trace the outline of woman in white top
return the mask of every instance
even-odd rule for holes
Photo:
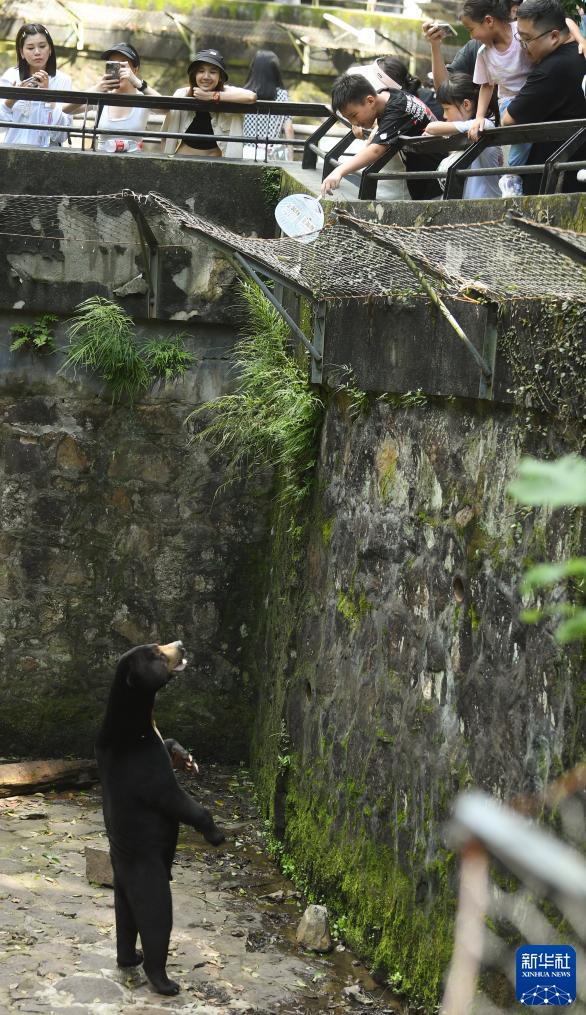
[[[242,142],[216,141],[216,134],[222,136],[240,136],[243,130],[242,115],[220,110],[222,103],[254,103],[257,95],[248,89],[227,85],[228,75],[222,54],[214,48],[197,52],[187,71],[190,86],[176,90],[174,97],[187,97],[215,103],[213,111],[201,110],[169,110],[162,129],[172,133],[194,134],[194,138],[175,139],[167,138],[162,143],[162,151],[167,154],[210,158],[225,156],[232,158],[242,158]]]
[[[110,131],[120,131],[120,136],[98,133],[97,151],[116,151],[120,152],[135,151],[142,148],[142,137],[124,137],[124,131],[144,132],[149,116],[153,110],[145,107],[111,106],[107,105],[102,108],[97,126]],[[117,64],[118,76],[104,74],[96,84],[93,91],[123,95],[134,95],[141,94],[159,96],[158,92],[148,85],[146,79],[140,77],[137,72],[140,66],[140,56],[135,47],[128,43],[120,42],[102,54],[102,59]],[[65,106],[66,112],[73,112],[82,107],[78,105]]]
[[[71,120],[61,103],[34,100],[34,88],[70,90],[73,85],[69,76],[57,70],[54,44],[47,29],[42,24],[25,24],[19,30],[16,37],[17,66],[9,69],[0,78],[0,86],[13,86],[31,89],[31,100],[0,99],[0,120],[11,121],[4,138],[6,144],[19,144],[45,148],[51,144],[59,145],[66,139],[66,133],[30,128],[29,124],[41,124],[66,127],[70,126]]]

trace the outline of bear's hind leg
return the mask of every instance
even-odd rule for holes
[[[117,965],[122,968],[130,968],[141,964],[143,960],[143,953],[136,948],[138,928],[129,904],[121,888],[115,882],[114,893],[116,928],[117,956]]]
[[[166,973],[166,964],[172,925],[172,901],[169,883],[169,873],[161,857],[154,856],[136,862],[128,872],[128,879],[125,883],[126,896],[130,904],[140,937],[144,954],[143,968],[146,975],[154,989],[160,994],[169,996],[176,995],[180,989],[179,984],[169,978]]]

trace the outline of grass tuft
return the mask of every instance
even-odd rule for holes
[[[210,443],[213,454],[228,454],[227,484],[239,477],[243,466],[252,471],[268,468],[275,470],[279,499],[294,503],[304,498],[309,488],[315,460],[316,439],[322,417],[323,403],[309,383],[307,359],[299,363],[291,352],[288,328],[276,310],[256,286],[243,281],[242,290],[246,313],[244,336],[235,346],[235,367],[240,376],[236,392],[202,404],[187,419],[193,421],[211,413],[213,419],[192,437],[193,441]]]

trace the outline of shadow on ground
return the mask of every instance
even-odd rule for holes
[[[113,891],[86,882],[84,852],[86,846],[106,846],[99,791],[13,797],[0,802],[0,1011],[79,1015],[159,1015],[176,1012],[215,1015],[243,1012],[259,1015],[314,1015],[318,1012],[364,1010],[392,1013],[398,1009],[397,1001],[370,979],[367,971],[349,951],[339,948],[326,957],[300,951],[294,936],[305,903],[263,852],[262,824],[255,810],[247,770],[210,767],[184,785],[211,810],[228,831],[228,841],[217,851],[191,830],[183,829],[173,872],[174,926],[167,972],[183,986],[179,997],[163,998],[153,993],[140,968],[129,975],[115,966]]]

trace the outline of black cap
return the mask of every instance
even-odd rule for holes
[[[105,60],[110,58],[113,54],[117,53],[125,55],[137,68],[140,64],[140,57],[136,49],[129,43],[122,42],[111,47],[101,55],[101,59]]]
[[[197,53],[192,61],[189,65],[187,72],[189,75],[194,67],[200,63],[207,63],[219,68],[224,77],[224,80],[228,80],[228,75],[222,54],[218,51],[214,49],[207,49]]]

